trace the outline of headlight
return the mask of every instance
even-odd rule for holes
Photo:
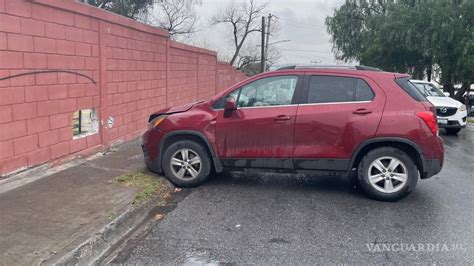
[[[465,111],[466,111],[466,105],[463,104],[459,109],[459,111],[462,111],[460,112]]]
[[[148,129],[152,129],[157,127],[166,117],[166,115],[162,115],[160,116],[159,116],[155,118],[151,121],[150,121],[148,125]]]

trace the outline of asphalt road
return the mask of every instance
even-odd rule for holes
[[[446,136],[442,131],[446,152],[445,165],[441,173],[430,179],[419,181],[415,192],[403,200],[395,203],[380,202],[369,199],[347,179],[277,175],[231,175],[219,176],[201,187],[191,190],[175,209],[158,222],[153,222],[147,231],[130,240],[113,261],[115,263],[162,264],[304,264],[327,263],[425,263],[474,264],[474,129],[465,129],[457,136]]]

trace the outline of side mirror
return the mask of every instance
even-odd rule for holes
[[[237,110],[237,105],[235,99],[231,98],[227,98],[225,102],[224,109],[224,111],[232,111]]]

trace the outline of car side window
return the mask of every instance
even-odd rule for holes
[[[268,106],[291,105],[297,82],[297,76],[277,76],[275,77],[264,78],[253,82],[242,87],[238,100],[238,107],[249,107]]]
[[[227,99],[232,98],[236,101],[237,101],[240,91],[240,89],[238,89],[232,92],[224,98]]]
[[[309,86],[307,101],[307,103],[335,103],[342,102],[365,101],[369,101],[373,99],[374,93],[368,84],[363,79],[349,77],[327,76],[311,76]]]
[[[231,98],[233,98],[236,102],[241,89],[240,88],[235,90],[229,94],[221,98],[213,104],[212,108],[215,109],[220,109],[224,108],[224,104],[226,99]]]
[[[370,87],[367,83],[367,82],[361,79],[357,79],[357,84],[355,97],[355,101],[369,101],[373,99],[374,95],[374,93]]]

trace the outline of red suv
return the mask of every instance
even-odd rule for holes
[[[357,66],[353,67],[290,67],[258,75],[239,83],[208,100],[160,110],[149,117],[149,127],[143,137],[143,149],[147,166],[154,172],[163,173],[173,183],[182,187],[192,187],[201,184],[214,172],[219,173],[226,169],[230,170],[256,168],[269,171],[308,172],[326,175],[349,175],[356,173],[361,187],[374,199],[393,201],[406,197],[415,187],[419,177],[424,180],[440,172],[444,157],[443,143],[438,133],[435,109],[417,89],[410,83],[408,75],[385,72],[369,67]]]

